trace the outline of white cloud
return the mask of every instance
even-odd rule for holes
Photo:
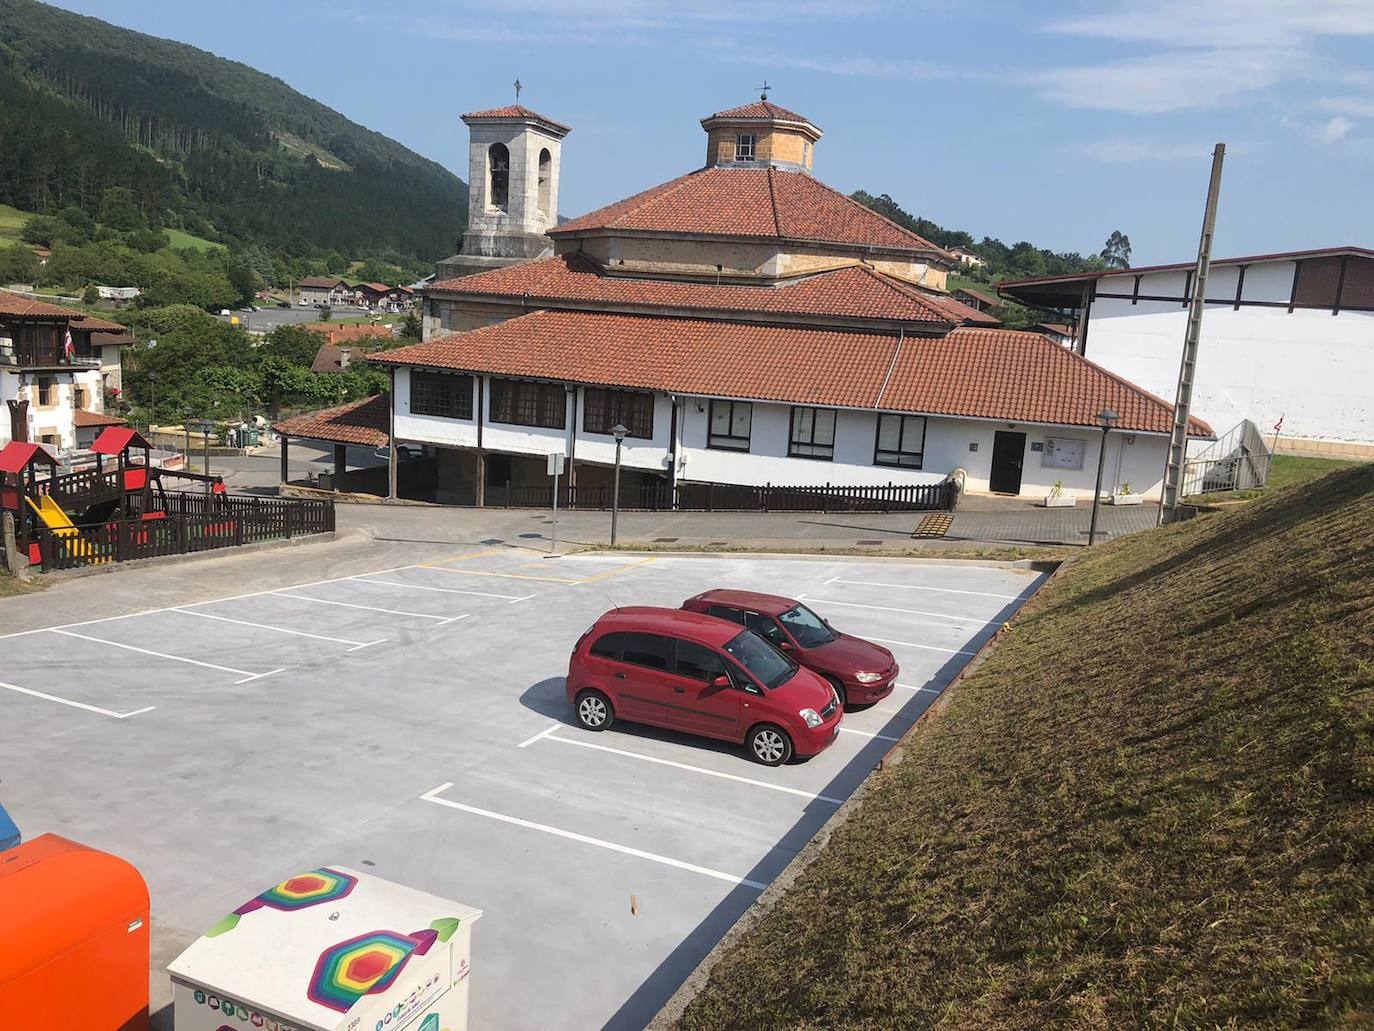
[[[1321,97],[1314,103],[1319,110],[1334,112],[1349,115],[1374,118],[1374,97],[1339,96],[1341,97]]]
[[[1164,163],[1196,162],[1205,166],[1210,160],[1213,144],[1197,141],[1177,141],[1132,137],[1112,137],[1098,140],[1084,141],[1068,145],[1065,149],[1070,155],[1097,162],[1112,164]]]
[[[1132,0],[1113,9],[1052,21],[1048,27],[1052,32],[1129,42],[1165,44],[1178,47],[1288,47],[1314,37],[1354,37],[1374,35],[1374,5],[1365,0],[1172,0]]]
[[[1319,127],[1316,133],[1317,139],[1324,143],[1336,143],[1346,138],[1354,127],[1352,122],[1346,117],[1337,115]]]

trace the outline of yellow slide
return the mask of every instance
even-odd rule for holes
[[[50,496],[44,495],[36,505],[32,498],[25,497],[28,503],[46,526],[53,531],[55,536],[67,541],[67,547],[73,556],[87,556],[92,554],[92,544],[80,538],[80,532],[65,512]],[[108,561],[107,557],[98,560],[98,562]]]

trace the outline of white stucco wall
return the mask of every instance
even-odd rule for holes
[[[1193,396],[1193,413],[1209,422],[1219,436],[1247,417],[1266,433],[1283,416],[1283,437],[1374,444],[1374,313],[1307,309],[1286,310],[1292,288],[1293,262],[1284,261],[1250,265],[1245,272],[1244,299],[1278,302],[1282,307],[1206,305]],[[1106,277],[1100,282],[1088,324],[1087,357],[1152,392],[1172,400],[1176,388],[1188,310],[1179,303],[1102,297],[1103,293],[1132,294],[1133,277]],[[1182,296],[1184,272],[1142,275],[1139,293]],[[1217,267],[1208,279],[1208,298],[1233,300],[1238,272],[1232,267]]]
[[[27,399],[30,403],[27,411],[29,441],[40,442],[46,436],[56,436],[58,448],[67,449],[78,447],[74,419],[74,385],[78,382],[85,386],[88,396],[88,410],[103,411],[103,398],[100,373],[96,370],[42,372],[54,380],[53,405],[39,407],[38,373],[20,373],[0,372],[0,446],[11,440],[9,412],[5,402],[12,399]]]

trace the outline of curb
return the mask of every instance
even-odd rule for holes
[[[222,548],[190,553],[137,559],[121,562],[112,562],[69,570],[59,570],[44,574],[31,571],[30,575],[36,582],[54,584],[84,577],[116,573],[126,570],[199,561],[209,558],[248,554],[281,548],[334,541],[338,536],[336,531],[289,538],[256,542],[236,547]]]
[[[876,554],[869,556],[843,554],[754,551],[693,551],[610,549],[598,546],[591,546],[568,554],[587,555],[688,558],[718,560],[724,557],[809,561],[832,561],[859,558],[869,561],[916,564],[1013,569],[1025,569],[1053,573],[1071,558],[1002,560],[992,559],[949,559],[919,556],[900,556]]]

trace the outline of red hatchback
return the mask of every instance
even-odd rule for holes
[[[751,592],[716,589],[688,599],[682,608],[729,620],[754,632],[829,682],[836,689],[844,706],[869,705],[885,697],[892,691],[899,669],[892,652],[878,645],[837,631],[805,605],[788,598]]]
[[[835,741],[842,711],[831,685],[747,631],[710,616],[667,608],[633,607],[606,612],[579,640],[570,659],[566,690],[581,726],[594,731],[606,730],[617,718],[745,744],[753,759],[770,766],[780,765],[794,755],[805,757],[818,753]]]

